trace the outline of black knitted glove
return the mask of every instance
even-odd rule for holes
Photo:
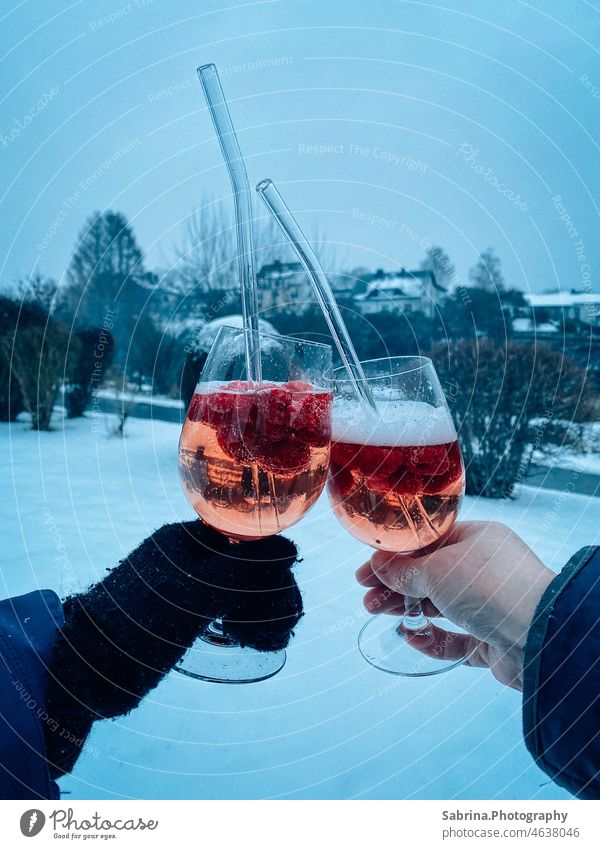
[[[236,544],[199,521],[163,526],[124,559],[105,579],[82,594],[69,597],[64,601],[65,624],[59,632],[50,673],[47,713],[57,720],[61,733],[45,727],[48,762],[54,779],[72,769],[94,720],[128,713],[169,672],[213,619],[222,616],[225,631],[243,644],[265,651],[284,648],[303,611],[301,597],[291,569],[298,555],[294,543],[281,536]]]

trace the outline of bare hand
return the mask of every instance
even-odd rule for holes
[[[355,573],[360,584],[370,588],[363,601],[371,613],[403,614],[405,597],[422,598],[426,616],[444,616],[468,632],[447,642],[442,658],[455,659],[470,653],[468,665],[489,668],[499,681],[517,689],[522,689],[523,673],[523,649],[538,602],[554,575],[521,539],[506,526],[493,522],[462,522],[456,524],[440,546],[424,554],[412,556],[378,551]]]

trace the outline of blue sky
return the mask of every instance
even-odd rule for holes
[[[3,80],[0,112],[1,286],[36,268],[59,278],[64,272],[78,232],[92,209],[118,208],[131,219],[150,266],[165,265],[190,213],[207,197],[229,198],[229,186],[195,74],[195,66],[212,60],[218,64],[253,183],[268,175],[275,180],[306,229],[319,231],[338,247],[348,266],[414,267],[429,243],[442,243],[451,254],[463,279],[478,253],[492,244],[501,257],[507,283],[533,291],[589,285],[598,292],[597,271],[600,262],[599,217],[598,118],[600,111],[600,7],[596,1],[455,0],[450,4],[404,0],[271,0],[243,3],[140,0],[0,1],[0,49]]]

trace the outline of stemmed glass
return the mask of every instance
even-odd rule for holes
[[[218,330],[187,412],[179,443],[179,474],[185,496],[204,522],[226,535],[232,543],[269,537],[293,525],[303,517],[319,497],[326,483],[330,450],[332,412],[331,375],[332,350],[328,345],[260,333],[261,383],[248,382],[246,371],[246,333],[243,329],[224,326]],[[262,680],[277,673],[285,663],[285,652],[261,652],[241,646],[226,633],[221,620],[214,620],[185,656],[178,670],[192,677],[214,681],[241,683]]]
[[[441,540],[456,520],[464,492],[465,478],[462,456],[448,405],[431,359],[416,356],[376,359],[361,364],[377,406],[377,416],[366,416],[345,370],[337,368],[333,373],[334,413],[328,494],[336,517],[351,534],[373,548],[406,554],[418,552]],[[361,653],[375,667],[394,674],[415,677],[438,674],[464,662],[465,658],[444,660],[445,650],[460,629],[443,619],[435,618],[435,626],[424,615],[419,600],[405,597],[405,610],[399,624],[392,628],[386,616],[373,616],[358,635]]]

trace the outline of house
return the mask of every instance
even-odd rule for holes
[[[356,271],[345,271],[347,272],[336,273],[326,275],[337,300],[352,300],[358,293],[362,291],[362,277],[357,277]]]
[[[573,291],[541,294],[525,294],[524,298],[529,307],[529,315],[521,315],[512,320],[513,339],[523,343],[543,344],[577,362],[590,374],[600,375],[600,295]]]
[[[400,271],[386,272],[380,269],[366,279],[366,291],[362,294],[354,297],[354,303],[362,315],[371,315],[385,312],[398,314],[419,311],[431,318],[434,314],[436,306],[447,291],[437,283],[433,272],[429,270],[406,271],[403,267]]]
[[[263,265],[257,274],[259,307],[261,311],[270,309],[274,307],[281,307],[292,312],[301,313],[305,311],[313,298],[310,282],[301,264],[292,262],[286,263],[277,260],[270,264]]]
[[[524,294],[525,300],[531,308],[536,321],[555,322],[562,325],[566,319],[594,326],[600,326],[600,294],[580,292],[573,290],[569,292],[561,291],[544,294]]]

